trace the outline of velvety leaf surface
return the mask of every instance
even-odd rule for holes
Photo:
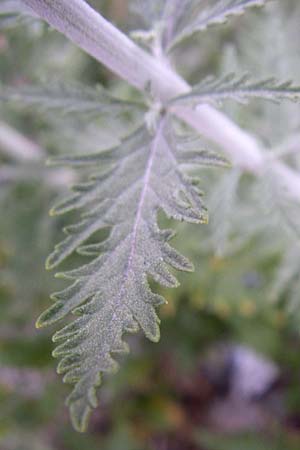
[[[53,355],[61,358],[57,371],[64,374],[64,381],[74,383],[75,387],[68,400],[76,429],[83,430],[91,408],[97,405],[95,389],[100,383],[101,372],[113,372],[117,366],[112,354],[128,352],[128,345],[122,340],[125,332],[136,332],[140,327],[151,341],[159,340],[159,321],[155,308],[165,300],[150,290],[148,276],[165,287],[175,287],[179,284],[169,268],[187,271],[193,270],[192,264],[167,243],[173,235],[172,230],[160,230],[157,223],[157,210],[162,209],[169,218],[192,223],[202,223],[207,221],[207,215],[201,199],[201,194],[194,180],[184,173],[183,166],[190,165],[225,164],[223,159],[202,150],[196,151],[177,146],[170,121],[167,117],[161,117],[152,135],[144,125],[127,138],[118,146],[109,150],[73,158],[60,158],[66,163],[93,167],[94,173],[88,182],[75,186],[73,195],[53,208],[52,214],[59,214],[76,209],[84,209],[81,222],[66,229],[67,237],[55,250],[46,262],[49,269],[55,267],[77,248],[80,254],[95,256],[92,261],[82,267],[59,275],[73,280],[73,285],[54,295],[55,304],[38,319],[38,326],[50,325],[73,311],[79,317],[56,334],[53,339],[59,343]],[[111,230],[109,238],[96,244],[84,245],[85,241],[95,232],[109,226]]]

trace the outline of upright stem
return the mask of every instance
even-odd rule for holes
[[[94,10],[83,0],[21,0],[42,18],[115,73],[140,90],[150,89],[155,97],[163,103],[171,98],[190,91],[190,86],[167,65],[144,51],[134,43],[130,39]],[[197,130],[206,138],[219,145],[235,164],[242,168],[255,174],[261,174],[266,163],[263,153],[263,149],[256,139],[238,126],[221,112],[208,105],[203,105],[196,110],[185,107],[177,107],[173,109],[173,113]],[[290,191],[300,197],[300,178],[298,174],[286,166],[278,162],[272,165],[276,174],[283,177],[286,184],[291,184]]]

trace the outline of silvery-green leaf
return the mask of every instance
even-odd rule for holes
[[[193,87],[191,91],[172,100],[170,104],[177,105],[183,105],[196,106],[203,103],[215,103],[219,104],[225,100],[234,100],[243,104],[253,98],[267,100],[275,102],[281,100],[300,101],[300,87],[293,85],[291,81],[282,82],[272,78],[256,81],[252,81],[247,73],[241,77],[231,73],[221,78],[209,77]]]
[[[50,82],[52,83],[43,83],[39,85],[25,85],[18,87],[11,87],[0,84],[0,101],[5,101],[23,106],[35,107],[39,110],[46,111],[57,111],[67,115],[68,113],[100,115],[101,114],[117,114],[133,108],[145,109],[142,104],[123,100],[114,97],[103,88],[101,86],[91,87],[77,83]]]
[[[201,6],[201,2],[194,1],[190,1],[186,8],[186,10],[182,12],[182,19],[183,25],[177,32],[169,45],[169,49],[172,49],[186,39],[198,32],[204,31],[209,27],[213,25],[223,24],[225,22],[231,17],[241,15],[249,8],[257,6],[261,6],[265,4],[267,0],[219,0],[214,2],[212,6],[210,5],[203,9]],[[187,19],[184,18],[186,14]]]
[[[74,425],[79,430],[85,429],[90,410],[97,405],[96,389],[100,382],[102,373],[114,371],[117,366],[113,355],[129,351],[123,339],[124,333],[142,329],[147,337],[153,341],[159,340],[159,320],[155,308],[165,300],[151,291],[148,281],[148,276],[165,287],[175,287],[179,284],[170,269],[193,271],[193,265],[183,256],[170,246],[169,241],[173,234],[168,230],[162,230],[158,227],[157,212],[162,209],[169,218],[192,223],[202,223],[207,221],[207,215],[199,190],[194,181],[184,170],[184,162],[200,166],[203,158],[204,165],[220,165],[222,160],[195,149],[193,154],[176,145],[173,128],[168,117],[159,118],[154,135],[144,125],[115,147],[89,156],[77,157],[77,163],[92,169],[99,168],[99,176],[93,176],[88,182],[75,186],[73,194],[53,208],[53,213],[59,214],[76,209],[82,210],[82,221],[77,225],[70,226],[65,230],[67,238],[57,246],[47,262],[49,268],[55,267],[75,250],[84,255],[95,257],[84,266],[58,275],[74,282],[69,287],[53,295],[54,303],[38,320],[39,327],[54,323],[73,312],[78,318],[56,334],[54,339],[60,342],[53,354],[61,359],[58,368],[59,372],[64,374],[64,381],[76,384],[68,400]],[[110,227],[110,233],[106,240],[92,244],[85,243],[96,231]],[[71,159],[62,159],[66,163],[77,164]]]

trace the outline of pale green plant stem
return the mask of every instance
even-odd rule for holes
[[[140,48],[124,34],[94,10],[83,0],[21,0],[30,8],[53,27],[62,33],[84,50],[130,84],[143,91],[150,88],[154,97],[160,100],[163,104],[172,98],[190,91],[190,86],[168,65],[163,63],[161,59],[157,59]],[[225,115],[221,112],[208,105],[202,105],[195,109],[177,106],[172,107],[172,112],[194,128],[206,138],[219,145],[235,165],[256,175],[264,174],[265,164],[272,164],[272,170],[279,176],[291,195],[300,198],[300,176],[292,169],[280,162],[271,163],[266,161],[263,148],[255,138],[239,127]]]

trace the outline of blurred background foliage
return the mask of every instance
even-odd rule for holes
[[[300,277],[300,206],[287,198],[283,188],[274,184],[271,172],[258,180],[235,169],[202,171],[202,179],[211,218],[209,225],[200,227],[172,224],[178,231],[176,246],[192,259],[196,268],[195,273],[182,275],[180,289],[163,292],[169,303],[160,310],[162,339],[158,345],[153,345],[140,335],[128,338],[132,353],[122,361],[122,368],[116,375],[105,380],[100,395],[100,406],[93,415],[88,434],[79,435],[72,430],[63,401],[68,390],[55,373],[50,330],[36,331],[33,323],[49,303],[49,294],[59,287],[60,282],[44,270],[44,261],[56,242],[60,241],[65,218],[49,219],[48,213],[53,201],[67,190],[75,175],[65,170],[46,169],[44,163],[47,156],[79,150],[90,151],[105,147],[126,131],[131,119],[118,117],[113,121],[77,114],[58,114],[46,108],[24,107],[21,102],[6,102],[5,87],[16,88],[42,81],[81,82],[92,86],[98,83],[127,98],[135,98],[138,94],[45,24],[28,17],[2,13],[0,20],[0,100],[0,140],[0,450],[276,450],[298,450],[300,446],[300,344],[299,333]],[[256,10],[194,38],[172,53],[172,62],[189,81],[196,82],[209,73],[242,72],[248,71],[256,76],[275,76],[300,82],[300,6],[297,0],[275,0],[262,10]],[[300,113],[299,106],[287,104],[271,105],[256,101],[246,106],[227,104],[222,108],[241,125],[258,135],[271,150],[268,158],[281,158],[298,169],[300,164],[299,153]],[[124,0],[94,1],[90,4],[127,32],[150,26],[136,13],[130,13],[130,5]],[[25,139],[34,156],[23,161],[18,152],[17,138]],[[67,264],[75,264],[79,257],[74,255]]]

